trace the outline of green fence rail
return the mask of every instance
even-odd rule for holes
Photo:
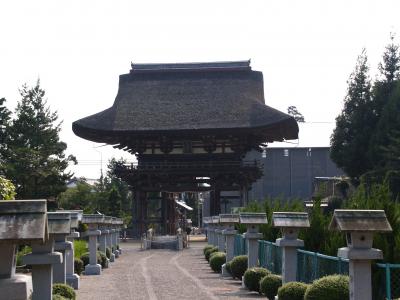
[[[305,282],[306,283],[310,283],[316,279],[320,278],[327,275],[340,274],[344,274],[348,275],[349,269],[348,260],[337,257],[329,256],[314,252],[307,251],[298,249],[297,252],[298,257],[297,276],[297,281]]]
[[[258,254],[259,252],[259,262],[260,266],[265,268],[271,271],[272,273],[280,275],[282,272],[282,249],[274,243],[269,241],[259,240],[258,243],[259,249]]]
[[[245,239],[242,234],[236,234],[234,240],[234,256],[245,255],[247,255],[247,247]]]
[[[384,291],[384,296],[379,293],[382,298],[390,300],[400,298],[400,264],[377,263],[378,270],[382,273],[381,290]]]

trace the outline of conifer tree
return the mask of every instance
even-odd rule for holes
[[[6,99],[4,98],[0,98],[0,175],[5,173],[5,167],[8,145],[7,147],[8,141],[8,133],[10,118],[11,113],[5,105]]]
[[[34,87],[23,86],[20,91],[21,99],[18,103],[15,113],[15,118],[11,123],[9,129],[9,154],[6,173],[7,177],[11,179],[16,186],[17,196],[18,199],[27,199],[48,198],[57,196],[60,192],[66,190],[66,181],[71,178],[72,174],[65,172],[70,161],[76,162],[75,158],[71,156],[66,157],[65,152],[67,145],[59,139],[60,125],[62,124],[58,122],[58,116],[56,112],[51,112],[45,100],[45,91],[41,88],[39,79]]]
[[[356,66],[348,81],[348,87],[347,94],[344,100],[344,107],[341,113],[336,119],[336,127],[331,137],[331,159],[350,176],[357,181],[361,175],[370,169],[370,164],[366,153],[369,145],[371,133],[374,129],[370,122],[374,115],[372,104],[371,89],[371,83],[369,75],[369,69],[367,61],[367,56],[364,48],[357,60]]]

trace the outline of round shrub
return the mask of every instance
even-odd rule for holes
[[[244,274],[244,283],[247,288],[251,291],[261,292],[260,291],[260,281],[266,276],[270,274],[272,274],[267,269],[263,268],[254,267],[254,268],[247,269]]]
[[[108,262],[106,254],[104,252],[98,251],[97,254],[98,255],[100,256],[100,261],[99,263],[101,264],[102,268],[104,268],[108,267]]]
[[[218,248],[216,247],[212,247],[214,248],[208,249],[205,253],[205,257],[208,262],[210,258],[210,256],[211,254],[215,252],[218,252]]]
[[[71,300],[75,300],[76,298],[76,294],[74,290],[71,286],[65,284],[55,283],[57,284],[53,284],[52,290],[54,295],[56,294],[61,296],[67,299]]]
[[[83,254],[80,258],[82,261],[84,265],[85,266],[89,264],[89,252],[87,252]],[[101,264],[101,259],[100,254],[101,253],[97,252],[97,264]]]
[[[307,289],[305,293],[304,300],[317,300],[321,299],[328,300],[344,300],[349,299],[349,277],[342,275],[329,275],[331,276],[326,276],[314,281]]]
[[[109,260],[111,256],[111,251],[109,247],[107,247],[106,250],[106,256]]]
[[[241,279],[243,275],[247,269],[248,257],[245,255],[240,255],[242,256],[237,256],[233,258],[230,264],[231,271],[232,276],[235,278]]]
[[[228,261],[225,265],[225,267],[228,273],[232,275],[231,264],[230,260],[229,263]]]
[[[212,245],[206,245],[203,249],[203,253],[205,256],[206,251],[212,248],[214,248],[214,246]]]
[[[304,299],[304,295],[308,286],[310,286],[306,284],[301,282],[290,282],[283,285],[283,286],[278,289],[278,296],[279,300],[302,300]]]
[[[55,293],[52,297],[52,300],[68,300],[68,299],[60,295],[56,294]]]
[[[270,299],[272,300],[277,294],[278,290],[282,285],[282,277],[278,275],[273,274],[269,274],[264,277],[263,277],[259,283],[260,287],[260,293],[261,293],[266,296]]]
[[[226,262],[226,254],[223,252],[214,252],[210,257],[210,266],[213,271],[218,273],[222,273],[221,272],[222,265]]]
[[[78,258],[74,258],[74,271],[79,275],[81,275],[84,269],[84,264],[82,260]]]

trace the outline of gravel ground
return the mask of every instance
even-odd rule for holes
[[[103,300],[116,299],[120,300],[131,299],[149,299],[153,300],[170,299],[188,299],[192,300],[203,299],[247,299],[262,298],[256,293],[252,293],[242,289],[240,281],[228,279],[222,279],[219,274],[213,273],[204,258],[202,250],[206,243],[200,242],[192,242],[189,249],[182,251],[157,250],[141,251],[138,243],[121,243],[123,254],[113,263],[109,269],[104,269],[101,276],[81,276],[80,288],[77,292],[77,300]]]

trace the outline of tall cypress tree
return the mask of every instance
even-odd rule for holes
[[[51,112],[45,100],[45,91],[41,88],[39,79],[34,87],[23,86],[20,91],[21,99],[18,103],[15,113],[16,117],[11,123],[9,130],[9,155],[6,173],[7,177],[13,180],[16,186],[18,199],[27,199],[48,198],[57,196],[60,192],[66,190],[66,180],[70,179],[72,174],[65,172],[70,161],[76,161],[73,156],[66,157],[65,152],[67,144],[59,140],[60,127],[61,123],[57,123],[58,117],[57,112]]]
[[[337,165],[345,171],[345,173],[357,181],[361,175],[371,168],[367,155],[367,151],[369,144],[371,134],[375,128],[369,122],[374,116],[371,93],[371,81],[369,75],[369,69],[367,61],[367,56],[364,48],[362,52],[358,57],[355,69],[348,80],[348,87],[347,94],[344,100],[344,107],[341,113],[336,119],[336,127],[331,137],[331,158]]]
[[[6,99],[4,98],[0,98],[0,175],[5,173],[5,167],[6,159],[8,155],[8,132],[10,120],[10,117],[11,113],[5,105]]]
[[[382,147],[388,147],[392,141],[390,137],[393,133],[393,131],[399,129],[400,123],[399,117],[400,113],[400,95],[399,91],[400,71],[400,60],[399,45],[394,42],[394,35],[391,35],[391,42],[386,46],[382,61],[379,66],[381,77],[381,79],[376,82],[373,89],[373,105],[375,113],[375,118],[370,121],[375,124],[375,129],[370,141],[369,150],[369,158],[373,165],[374,169],[385,168],[386,162],[384,151],[382,151]]]

